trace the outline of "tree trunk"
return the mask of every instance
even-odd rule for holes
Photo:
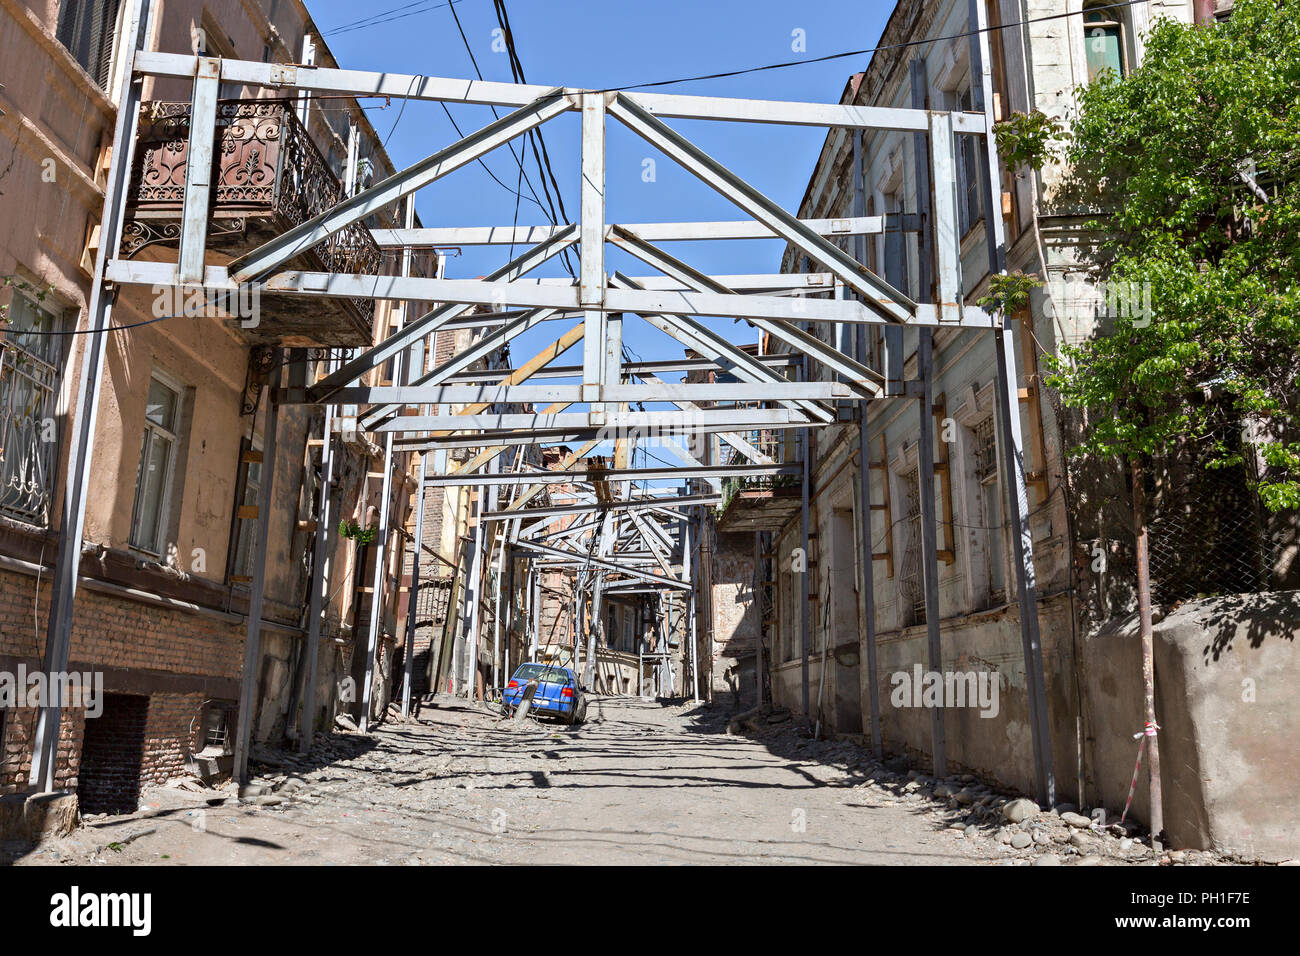
[[[1144,739],[1148,752],[1150,819],[1153,849],[1163,841],[1163,815],[1154,687],[1154,650],[1145,490],[1141,460],[1135,457],[1131,462],[1134,528],[1136,540],[1137,581],[1141,630],[1142,670],[1144,697]]]

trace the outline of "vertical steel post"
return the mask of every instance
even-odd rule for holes
[[[1026,487],[1014,339],[1005,314],[1002,326],[994,330],[997,371],[997,408],[1000,429],[1001,477],[1006,496],[1016,579],[1035,765],[1036,795],[1040,805],[1049,806],[1056,801],[1038,614],[1038,601]],[[970,46],[973,109],[984,113],[989,132],[982,137],[986,153],[984,209],[990,274],[1006,272],[1006,249],[1000,199],[1001,169],[992,128],[994,122],[992,77],[987,10],[982,0],[969,0]]]
[[[809,671],[812,591],[814,582],[810,573],[810,531],[809,524],[811,467],[808,428],[801,428],[798,432],[802,468],[801,477],[801,500],[800,523],[801,545],[800,592],[801,699],[803,715],[811,720]]]
[[[755,671],[756,689],[755,706],[760,708],[763,704],[763,618],[762,593],[764,585],[761,569],[762,545],[762,532],[754,531],[753,568],[753,606],[755,617],[754,625],[755,643]]]
[[[403,677],[401,695],[401,713],[404,718],[409,717],[413,683],[413,655],[422,553],[427,467],[430,451],[421,451],[417,488],[416,525],[414,540],[403,658]],[[410,358],[407,369],[406,382],[412,383],[429,369],[433,357],[423,347],[423,339],[412,343]],[[415,225],[415,196],[409,196],[405,204],[405,226],[409,229]],[[409,246],[402,251],[402,275],[410,275],[412,260],[412,250]],[[438,255],[436,271],[439,276],[443,275],[444,263],[442,257]],[[424,414],[429,414],[429,407],[425,405]]]
[[[694,556],[693,528],[695,519],[693,515],[689,518],[683,518],[681,523],[683,548],[683,579],[691,582],[692,587],[688,598],[684,603],[683,638],[689,642],[689,662],[692,678],[692,698],[694,702],[699,703],[698,682],[695,663],[696,653],[696,596],[698,585]]]
[[[583,93],[581,99],[580,265],[579,302],[584,309],[583,376],[584,390],[591,401],[595,401],[596,386],[605,382],[605,347],[606,319],[603,310],[606,279],[604,250],[605,236],[605,93]]]
[[[300,696],[302,703],[301,727],[298,748],[300,752],[306,753],[312,745],[314,734],[315,698],[321,629],[324,610],[324,596],[329,580],[328,568],[331,563],[333,539],[332,500],[334,463],[333,448],[334,405],[326,404],[325,409],[321,465],[321,486],[319,491],[318,522],[314,537],[313,567],[310,588],[306,645],[304,651],[306,662],[303,687]],[[331,356],[326,363],[326,371],[333,371],[337,361]]]
[[[427,465],[430,452],[425,451],[420,454],[420,465],[417,489],[416,523],[406,626],[404,653],[404,670],[402,690],[402,716],[409,717],[413,678],[413,657],[423,541]]]
[[[878,759],[883,753],[879,694],[874,577],[874,544],[872,540],[872,508],[869,433],[869,401],[863,400],[859,405],[858,435],[859,443],[859,481],[856,512],[859,546],[859,612],[861,617],[867,674],[866,678],[872,751]],[[854,194],[854,216],[865,216],[866,209],[862,146],[863,132],[855,131],[853,144]],[[862,364],[868,364],[868,328],[860,327],[856,340],[856,359]],[[855,241],[855,259],[866,265],[866,236],[858,236]]]
[[[244,660],[241,675],[241,688],[237,716],[237,728],[232,775],[240,786],[248,784],[248,761],[257,706],[256,691],[259,681],[261,660],[260,629],[264,601],[266,556],[271,518],[276,461],[279,405],[274,393],[275,381],[268,383],[269,400],[267,405],[263,441],[262,484],[259,490],[258,517],[254,543],[253,572],[248,611]],[[277,348],[274,353],[274,366],[279,369],[283,352]]]
[[[52,585],[45,649],[46,687],[60,686],[54,681],[67,667],[85,520],[86,494],[89,483],[106,341],[116,290],[107,288],[104,278],[107,262],[119,253],[124,218],[125,198],[134,152],[142,81],[133,74],[136,54],[146,46],[153,9],[153,0],[132,0],[123,18],[125,60],[117,93],[118,108],[113,140],[114,144],[106,186],[95,272],[87,308],[87,335],[81,337],[83,346],[75,416],[72,427],[55,571]],[[45,793],[53,790],[62,703],[51,696],[37,713],[30,783]]]
[[[498,573],[495,584],[493,615],[493,653],[491,673],[493,687],[497,687],[500,630],[499,626],[501,586],[500,565],[498,561]],[[485,534],[487,551],[484,558],[484,575],[485,579],[490,575],[491,552],[492,542],[500,537],[499,527],[494,527],[493,532]],[[487,511],[495,511],[499,500],[499,486],[493,485],[488,488]],[[494,456],[488,463],[488,472],[497,475],[500,471],[500,456]],[[485,700],[488,696],[487,688],[485,689]]]
[[[483,571],[483,555],[486,524],[482,517],[485,509],[486,489],[480,484],[476,489],[475,516],[476,521],[470,570],[466,583],[465,597],[468,604],[463,646],[466,654],[465,666],[466,696],[467,700],[474,700],[477,691],[478,675],[478,642]]]
[[[203,279],[213,159],[216,131],[217,107],[221,60],[213,57],[198,57],[191,107],[189,136],[182,207],[182,222],[178,258],[178,277],[181,283],[199,283]]]
[[[937,537],[934,485],[932,330],[921,327],[918,331],[918,374],[922,384],[922,396],[919,404],[918,463],[921,539],[921,564],[926,614],[928,668],[932,674],[941,674],[943,669],[939,615]],[[947,775],[945,720],[945,711],[941,700],[931,711],[934,775],[940,777]]]

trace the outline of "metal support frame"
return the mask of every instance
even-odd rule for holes
[[[87,306],[87,324],[68,460],[60,527],[60,540],[52,585],[45,646],[46,687],[62,686],[54,679],[67,668],[85,521],[86,496],[90,481],[93,448],[107,340],[116,292],[105,281],[106,268],[120,247],[125,211],[125,196],[133,160],[143,82],[134,70],[149,36],[153,0],[130,0],[122,18],[125,63],[118,89],[114,144],[104,192],[104,202],[95,271]],[[52,698],[37,712],[30,779],[32,785],[44,792],[53,792],[62,707],[60,701]]]
[[[1005,324],[994,330],[997,375],[997,400],[1002,456],[1000,479],[1006,494],[1017,588],[1035,769],[1036,797],[1041,806],[1048,807],[1055,803],[1055,784],[1040,637],[1037,593],[1020,416],[1014,336]],[[995,138],[992,134],[993,84],[987,10],[984,0],[969,0],[970,21],[973,31],[970,44],[971,75],[979,81],[972,84],[973,106],[986,116],[986,133],[982,136],[987,159],[984,204],[990,274],[1006,272],[1006,245],[1000,198],[1001,173]]]
[[[223,294],[247,281],[286,296],[434,302],[440,305],[330,369],[321,380],[274,391],[267,409],[266,468],[236,749],[237,777],[246,780],[279,404],[320,403],[327,413],[384,438],[384,471],[360,727],[368,730],[387,553],[395,453],[462,446],[481,449],[461,471],[430,474],[424,453],[417,485],[421,508],[427,487],[471,483],[479,487],[461,640],[467,695],[476,694],[481,601],[491,541],[500,541],[499,570],[525,559],[529,658],[538,656],[542,567],[582,569],[581,605],[591,600],[586,667],[593,678],[602,600],[610,594],[690,590],[680,622],[689,647],[693,699],[700,700],[700,616],[709,614],[710,519],[701,506],[718,503],[717,494],[653,495],[633,483],[660,479],[716,481],[739,470],[682,452],[685,469],[636,468],[637,428],[696,436],[716,433],[748,459],[743,474],[800,475],[802,702],[808,716],[812,585],[810,544],[811,428],[837,421],[835,402],[861,402],[859,525],[864,548],[863,605],[871,681],[873,746],[879,751],[866,402],[908,393],[902,375],[902,328],[917,327],[927,357],[932,327],[992,329],[998,345],[999,411],[1016,552],[1040,794],[1051,794],[1051,770],[1015,387],[1015,366],[1004,319],[962,304],[955,196],[950,191],[957,134],[982,136],[996,172],[986,34],[971,37],[978,107],[973,113],[853,106],[552,88],[143,52],[146,0],[134,0],[127,22],[135,42],[124,75],[87,339],[47,646],[50,670],[66,664],[104,342],[114,285],[188,285]],[[222,82],[287,89],[302,109],[309,96],[327,93],[488,104],[512,111],[369,188],[355,190],[351,175],[341,202],[222,267],[205,263],[210,163],[194,162],[187,171],[180,250],[176,264],[117,259],[142,77],[185,77],[193,82],[190,157],[208,157],[215,146],[216,93]],[[852,219],[799,221],[663,121],[672,117],[846,128],[902,131],[930,144],[919,160],[934,184],[928,215],[867,217],[859,180]],[[456,231],[417,229],[409,212],[416,191],[568,111],[581,114],[581,214],[579,223]],[[741,222],[610,225],[605,206],[605,125],[610,115],[752,217]],[[404,198],[409,206],[405,229],[380,231],[380,241],[405,253],[401,276],[285,271],[292,258]],[[782,238],[806,257],[803,275],[704,276],[654,245],[658,241]],[[938,279],[933,303],[917,303],[866,268],[863,235],[914,226],[919,218],[923,244],[934,240]],[[536,243],[482,280],[410,276],[410,250],[455,236],[458,244]],[[303,743],[308,743],[329,540],[333,451],[327,427],[308,619],[308,686],[302,696]],[[390,360],[415,372],[408,354],[425,336],[452,328],[483,328],[488,333],[442,365],[391,387],[362,387],[361,376]],[[472,370],[472,366],[537,324],[580,315],[583,323],[517,370]],[[623,363],[621,342],[624,317],[643,319],[695,353],[684,360]],[[781,377],[788,360],[748,354],[702,320],[707,317],[742,318],[792,351],[804,370],[796,382]],[[500,455],[515,444],[585,441],[555,472],[501,474]],[[923,493],[927,605],[932,665],[937,666],[938,608],[932,497]],[[800,463],[774,463],[743,436],[755,427],[799,430]],[[47,707],[40,715],[32,780],[51,786],[59,710]],[[407,624],[403,711],[408,711],[423,518],[419,514]],[[654,277],[606,276],[605,243],[617,244],[663,273]],[[579,280],[525,278],[526,273],[576,243],[581,253]],[[992,175],[989,180],[990,265],[999,272],[1005,254]],[[664,383],[657,374],[698,368],[728,372],[740,382]],[[616,435],[614,468],[580,467],[610,433]],[[527,504],[562,477],[576,489],[568,503]],[[922,370],[920,435],[930,452],[930,374]],[[870,326],[882,327],[883,368],[870,368],[866,340]],[[581,369],[550,364],[581,339]],[[501,509],[487,499],[500,486],[525,486]],[[834,346],[808,333],[813,324],[835,325]],[[435,403],[467,406],[457,415],[429,415]],[[672,410],[629,411],[645,402],[669,403]],[[542,527],[555,518],[572,520],[563,534]],[[567,375],[578,385],[524,383]],[[971,0],[972,22],[984,26],[980,0]],[[810,360],[830,371],[825,382],[810,374]],[[525,412],[499,407],[524,403],[548,405]],[[761,698],[763,661],[760,639],[756,660]],[[855,256],[836,243],[857,236]],[[941,713],[935,765],[943,761]],[[855,141],[855,177],[860,177],[860,144]]]
[[[333,406],[326,406],[323,431],[321,458],[321,481],[317,511],[317,526],[314,533],[314,549],[310,587],[306,642],[304,650],[306,661],[304,684],[300,694],[302,709],[298,746],[300,752],[305,753],[310,749],[314,734],[315,701],[320,639],[324,608],[324,593],[329,576],[327,572],[333,543],[333,487],[334,469]],[[333,367],[334,359],[327,361],[327,367]]]
[[[241,787],[249,782],[248,760],[253,740],[253,727],[258,702],[256,696],[261,667],[260,631],[265,588],[265,571],[269,529],[272,513],[274,481],[277,452],[279,407],[272,392],[266,407],[262,455],[262,470],[265,477],[259,490],[257,527],[255,532],[253,563],[253,580],[251,584],[234,749],[232,776]],[[276,349],[273,365],[279,366],[283,351]]]

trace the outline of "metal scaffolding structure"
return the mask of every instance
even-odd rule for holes
[[[531,563],[524,580],[535,621],[539,567],[565,568],[584,581],[585,673],[590,685],[604,602],[615,595],[682,595],[692,695],[700,696],[697,637],[708,637],[696,604],[712,570],[700,524],[723,478],[762,476],[799,479],[806,553],[811,431],[837,422],[845,405],[857,408],[863,473],[856,512],[859,540],[870,551],[867,402],[917,401],[921,487],[933,487],[930,343],[935,328],[981,328],[997,342],[997,405],[1004,442],[1001,468],[1009,506],[1040,803],[1052,800],[1053,788],[1011,320],[963,302],[955,188],[957,136],[977,138],[988,157],[985,203],[991,273],[1006,269],[984,4],[971,0],[974,112],[889,108],[563,88],[232,60],[144,50],[154,0],[132,0],[126,22],[131,25],[93,289],[46,647],[47,666],[54,671],[67,662],[106,330],[117,291],[130,286],[199,288],[218,296],[251,286],[281,295],[440,303],[422,316],[407,315],[384,340],[331,363],[323,377],[307,382],[305,354],[268,393],[261,514],[271,513],[277,412],[289,405],[319,405],[333,425],[342,406],[357,406],[357,426],[383,440],[385,484],[374,574],[361,726],[368,720],[386,546],[391,547],[387,493],[395,452],[420,451],[419,501],[429,487],[468,486],[478,489],[479,514],[466,575],[464,689],[474,694],[483,588],[492,552]],[[204,264],[210,185],[204,179],[216,132],[216,93],[222,83],[257,87],[288,95],[341,94],[510,108],[496,120],[263,243],[225,266]],[[916,136],[923,175],[923,301],[914,301],[865,266],[866,237],[884,231],[884,218],[866,216],[859,182],[853,219],[800,221],[665,122],[674,118],[831,128],[896,131]],[[410,214],[417,191],[570,111],[581,115],[580,221],[556,226],[415,228]],[[193,83],[189,163],[177,262],[132,261],[118,254],[143,83],[150,76]],[[625,127],[734,204],[747,218],[737,222],[612,224],[605,213],[605,133],[611,120]],[[375,231],[380,246],[408,253],[396,276],[301,271],[288,263],[347,228],[399,203],[406,203],[406,228]],[[820,270],[798,274],[707,276],[660,248],[664,241],[781,238]],[[482,279],[411,276],[410,250],[450,244],[525,245],[511,261]],[[246,779],[254,712],[267,532],[259,525],[236,741],[235,775]],[[635,450],[648,437],[716,435],[746,461],[743,465],[709,464],[672,443],[682,467],[634,467]],[[327,429],[310,598],[308,660],[314,663],[330,537],[330,435]],[[922,566],[931,667],[940,668],[936,526],[932,495],[922,495]],[[552,321],[566,329],[538,359],[512,369],[484,371],[475,364],[528,330]],[[871,560],[859,561],[873,746],[881,748]],[[678,350],[661,358],[629,362],[622,347],[624,323],[636,320],[667,334]],[[51,790],[60,710],[48,706],[37,725],[32,783]],[[790,353],[757,357],[714,329],[708,318],[742,319]],[[745,438],[751,430],[796,430],[801,460],[775,461]],[[436,366],[422,345],[437,330],[467,327],[481,332],[468,347]],[[513,452],[538,443],[578,445],[555,470],[522,471]],[[578,252],[577,280],[528,278],[530,271],[566,250]],[[606,271],[606,244],[625,250],[653,271],[641,277]],[[803,571],[803,705],[808,709],[809,604],[813,585]],[[918,333],[917,378],[903,379],[903,330]],[[934,711],[934,772],[945,773],[943,711]],[[300,746],[310,742],[314,666],[308,666]],[[397,369],[391,386],[362,385],[363,376],[391,360]],[[871,366],[863,330],[881,328],[884,360]],[[662,376],[712,369],[722,381],[670,382]],[[550,485],[570,488],[564,503],[532,504]],[[637,486],[636,482],[691,481],[683,493]],[[471,447],[473,456],[453,470],[442,451]],[[582,348],[581,366],[551,364],[570,347]],[[408,632],[402,707],[409,707],[411,639]],[[812,331],[827,324],[837,331],[829,344]],[[612,443],[613,461],[594,453]]]

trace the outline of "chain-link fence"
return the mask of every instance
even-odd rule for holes
[[[1274,589],[1278,543],[1270,529],[1289,518],[1267,512],[1253,488],[1257,478],[1254,450],[1241,442],[1240,427],[1229,422],[1196,441],[1187,441],[1151,460],[1146,470],[1150,517],[1148,522],[1153,600],[1158,604],[1224,594],[1261,592]],[[1236,464],[1216,464],[1225,454],[1241,459]]]

